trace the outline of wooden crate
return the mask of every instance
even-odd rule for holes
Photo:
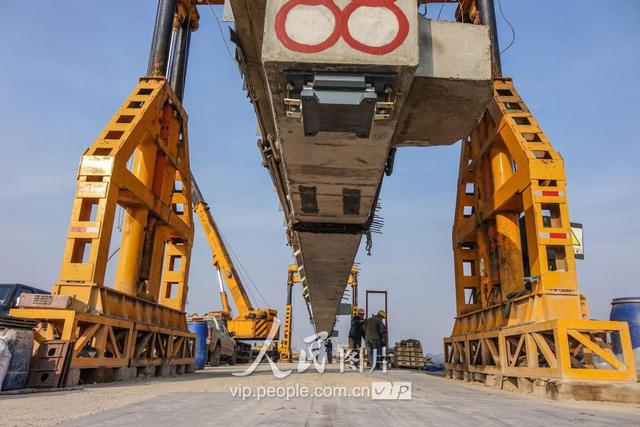
[[[399,352],[394,352],[394,366],[401,367],[418,368],[422,368],[425,363],[424,357],[422,351],[413,351],[411,352],[401,351]]]
[[[406,368],[421,369],[424,367],[425,363],[424,355],[420,341],[411,341],[409,342],[405,341],[396,343],[394,350],[394,366],[401,368]]]

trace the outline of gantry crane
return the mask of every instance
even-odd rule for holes
[[[236,56],[263,135],[259,146],[285,212],[288,239],[303,277],[317,327],[331,328],[338,299],[363,235],[370,236],[383,177],[391,175],[397,147],[447,145],[462,139],[453,234],[457,313],[452,334],[444,340],[447,375],[506,378],[519,381],[541,378],[636,381],[628,324],[621,322],[589,320],[587,301],[579,289],[571,243],[564,164],[510,80],[502,75],[493,0],[458,0],[456,22],[445,23],[419,16],[415,6],[441,0],[229,0],[235,19]],[[173,367],[179,372],[193,366],[194,335],[187,331],[185,309],[193,231],[191,173],[189,166],[187,115],[182,105],[191,32],[198,28],[199,15],[195,4],[223,4],[222,0],[159,0],[147,73],[81,159],[60,276],[50,295],[21,298],[21,307],[10,314],[39,320],[47,327],[39,339],[73,341],[72,368],[157,369],[161,375]],[[126,213],[113,288],[104,282],[117,206]],[[253,310],[240,287],[236,287],[240,314],[239,337],[261,335],[251,317],[267,319],[276,312]],[[613,355],[609,337],[620,339],[623,354]],[[238,279],[236,273],[218,261],[226,281]],[[197,215],[207,215],[206,203],[195,201]],[[291,22],[307,14],[325,18]],[[597,356],[609,369],[599,369],[593,357]],[[317,29],[299,24],[313,21]],[[390,36],[382,45],[377,38]],[[368,13],[355,13],[364,6]]]
[[[292,360],[291,345],[291,338],[293,325],[292,312],[293,308],[292,301],[292,295],[293,287],[296,283],[300,283],[301,279],[298,267],[294,264],[288,266],[287,285],[287,298],[283,328],[283,338],[279,344],[279,360],[286,362]],[[347,284],[351,287],[352,292],[351,305],[351,317],[357,314],[358,309],[357,302],[357,295],[358,277],[359,271],[358,267],[354,264],[351,271]]]
[[[223,239],[207,204],[196,182],[192,177],[191,185],[193,209],[202,227],[212,252],[213,262],[218,278],[222,307],[222,311],[213,311],[205,314],[205,316],[216,316],[226,323],[228,330],[235,333],[234,338],[238,340],[263,340],[267,339],[277,315],[277,310],[266,308],[254,309]],[[227,294],[223,285],[223,279],[230,291],[233,300],[239,315],[233,317]]]

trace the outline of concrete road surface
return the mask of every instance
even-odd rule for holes
[[[475,426],[640,426],[640,406],[636,405],[570,401],[558,402],[534,396],[495,390],[429,375],[419,371],[393,370],[386,373],[339,373],[334,365],[321,375],[311,368],[305,373],[294,372],[284,379],[276,379],[266,364],[250,376],[241,378],[230,375],[232,371],[238,371],[240,367],[209,368],[192,375],[162,379],[137,380],[128,383],[88,386],[84,390],[0,398],[1,425],[133,426],[174,427],[188,425],[242,426],[251,425],[305,426]],[[411,382],[411,400],[373,400],[370,395],[372,382]],[[303,389],[322,396],[308,397],[295,397]],[[288,392],[291,397],[265,397],[267,392],[283,395]],[[366,397],[344,397],[345,392],[352,396],[366,393]],[[295,369],[296,365],[279,365],[284,369]],[[377,392],[386,393],[383,387]]]

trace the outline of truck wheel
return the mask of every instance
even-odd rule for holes
[[[235,365],[237,362],[237,354],[235,350],[234,350],[231,357],[228,362],[229,365]]]
[[[221,351],[219,343],[215,348],[213,352],[209,354],[209,364],[212,366],[219,366],[220,364],[220,357]]]

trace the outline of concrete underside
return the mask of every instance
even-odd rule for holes
[[[0,399],[0,409],[4,425],[121,426],[153,426],[200,425],[233,426],[239,425],[326,426],[488,426],[636,426],[640,417],[640,406],[597,402],[554,401],[541,397],[491,389],[433,376],[419,371],[392,370],[385,373],[338,373],[335,365],[322,375],[311,370],[300,374],[295,373],[296,364],[280,365],[281,369],[293,369],[294,373],[282,380],[274,378],[267,366],[260,366],[258,372],[244,378],[230,376],[241,367],[208,368],[188,376],[86,387],[84,390],[23,396],[7,396]],[[350,390],[354,387],[371,387],[373,381],[407,381],[412,383],[412,400],[394,401],[346,397],[278,399],[280,398],[243,399],[231,395],[230,389],[241,386],[257,391],[258,387],[314,387],[335,386]]]
[[[296,233],[298,238],[303,256],[304,276],[313,286],[306,287],[312,306],[316,331],[331,333],[335,320],[336,313],[344,292],[353,261],[356,255],[361,239],[361,235],[345,234],[326,234]]]
[[[337,234],[335,224],[349,227],[348,233],[366,229],[373,215],[386,161],[392,146],[427,146],[451,144],[471,133],[491,95],[489,40],[486,26],[430,21],[418,16],[414,0],[395,0],[396,4],[408,19],[408,35],[396,49],[382,55],[372,55],[353,48],[341,37],[332,45],[317,53],[302,53],[289,49],[276,29],[278,13],[290,3],[286,0],[231,0],[238,43],[244,62],[245,77],[265,139],[270,141],[275,160],[269,169],[285,213],[289,237],[302,278],[304,293],[310,305],[317,332],[331,332],[338,308],[362,234]],[[378,91],[378,101],[394,100],[395,107],[387,119],[372,121],[369,138],[359,138],[352,132],[321,132],[312,136],[306,135],[301,119],[287,114],[285,98],[292,98],[293,82],[300,73],[320,73],[393,76],[390,95]],[[326,38],[333,18],[326,8],[315,6],[296,7],[284,29],[288,36],[318,41]],[[374,39],[395,34],[393,15],[375,8],[366,8],[352,15],[366,31],[360,36]],[[334,0],[335,5],[344,11],[351,4],[351,0]]]

